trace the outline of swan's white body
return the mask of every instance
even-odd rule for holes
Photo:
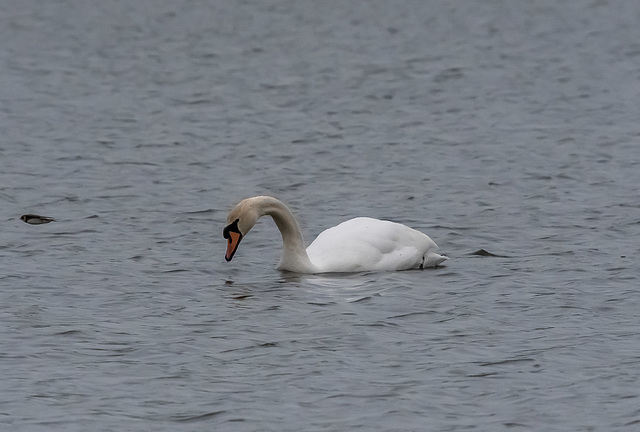
[[[330,269],[335,272],[384,271],[392,271],[431,267],[443,262],[446,258],[434,252],[438,248],[435,242],[425,234],[401,224],[364,217],[359,217],[344,222],[321,233],[306,250],[311,262],[320,269]]]
[[[300,273],[355,272],[368,271],[392,271],[424,268],[436,266],[448,258],[435,252],[438,248],[435,242],[425,234],[401,224],[364,217],[354,218],[324,231],[305,249],[301,233],[293,215],[283,203],[271,197],[262,196],[245,199],[229,214],[227,227],[224,233],[229,242],[226,257],[227,261],[231,260],[241,239],[262,215],[271,215],[282,234],[284,250],[279,269]]]

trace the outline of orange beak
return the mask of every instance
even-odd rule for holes
[[[231,261],[235,253],[242,238],[242,234],[238,232],[230,231],[228,234],[228,242],[225,257],[226,262]]]

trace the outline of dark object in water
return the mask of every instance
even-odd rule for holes
[[[489,252],[484,249],[480,249],[476,251],[471,253],[470,255],[474,255],[486,257],[507,257],[502,255],[497,255]]]
[[[20,217],[20,219],[26,223],[34,225],[39,224],[43,224],[51,222],[56,220],[54,218],[48,217],[32,214],[25,214]]]

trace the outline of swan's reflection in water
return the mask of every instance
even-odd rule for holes
[[[319,302],[352,302],[365,301],[386,291],[390,287],[380,283],[380,279],[388,274],[380,272],[346,273],[333,273],[309,275],[303,275],[286,272],[282,272],[282,283],[298,285],[300,289],[315,297]]]

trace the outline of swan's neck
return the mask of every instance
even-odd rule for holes
[[[311,273],[316,272],[316,268],[311,262],[307,254],[303,238],[298,225],[292,213],[284,204],[277,200],[273,199],[265,203],[263,207],[263,214],[271,216],[276,224],[281,233],[283,242],[283,255],[280,264],[279,269],[302,273]]]

